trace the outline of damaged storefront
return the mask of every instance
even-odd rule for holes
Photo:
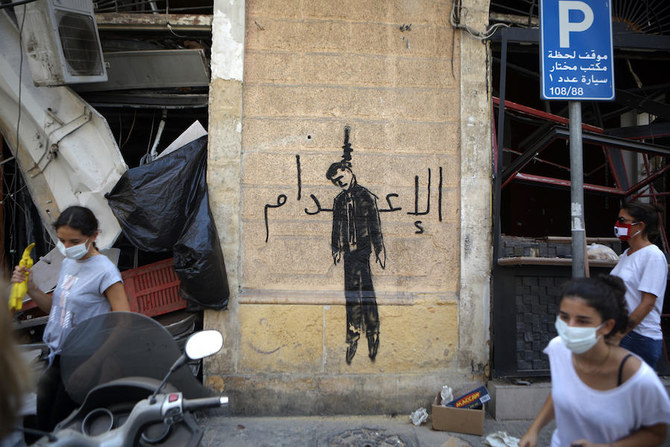
[[[208,202],[206,181],[209,63],[211,40],[211,4],[171,5],[178,9],[170,13],[166,4],[60,2],[39,2],[12,8],[7,1],[1,10],[3,51],[2,91],[3,207],[2,264],[7,272],[17,264],[27,244],[36,242],[34,278],[46,292],[55,288],[62,256],[54,247],[55,235],[51,225],[63,208],[76,203],[91,208],[99,219],[100,232],[96,245],[121,269],[132,310],[157,319],[181,342],[202,324],[203,309],[226,309],[229,293],[224,261]],[[17,315],[17,330],[27,349],[34,348],[35,356],[44,350],[40,339],[47,317],[29,300]]]
[[[495,227],[493,313],[493,376],[508,378],[547,377],[550,363],[542,350],[555,335],[554,322],[560,285],[571,276],[571,215],[568,101],[543,101],[540,97],[539,14],[537,1],[500,2],[491,1],[491,21],[508,25],[497,33],[492,42],[493,104],[496,119],[495,124],[497,173],[495,211],[499,225]],[[668,163],[670,155],[668,85],[663,74],[670,63],[670,15],[664,2],[640,2],[620,0],[612,2],[615,97],[613,101],[584,101],[582,105],[583,139],[584,211],[589,271],[592,276],[610,272],[626,245],[613,236],[612,228],[620,206],[624,201],[635,200],[652,203],[667,209]],[[656,244],[668,254],[667,212],[663,212],[659,219],[661,235]],[[662,374],[670,371],[669,355],[663,354],[657,369]],[[668,310],[663,310],[662,321],[664,335],[669,334]]]

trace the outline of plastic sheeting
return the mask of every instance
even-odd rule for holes
[[[173,251],[175,270],[181,282],[180,295],[190,303],[189,309],[226,309],[229,296],[229,289],[223,255],[209,205],[206,177],[206,152],[207,137],[203,136],[168,155],[145,165],[129,169],[106,196],[110,207],[118,220],[127,239],[139,249],[150,252]]]

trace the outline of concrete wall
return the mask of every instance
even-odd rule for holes
[[[232,293],[228,312],[206,312],[206,326],[221,329],[226,338],[223,352],[205,365],[206,383],[229,394],[234,412],[247,414],[392,413],[426,405],[443,384],[459,385],[483,378],[488,360],[488,336],[490,225],[490,153],[486,47],[480,41],[453,29],[448,22],[452,3],[423,0],[393,1],[248,0],[244,6],[237,2],[215,1],[213,38],[208,179],[212,206],[225,256]],[[369,256],[379,319],[379,347],[374,361],[370,359],[364,323],[355,356],[347,363],[347,317],[343,260],[335,264],[331,248],[332,222],[341,220],[333,205],[340,190],[325,175],[331,163],[342,161],[345,127],[350,126],[351,169],[359,183],[376,196],[384,249]],[[469,16],[473,26],[486,22],[487,2],[471,1]],[[472,65],[462,69],[463,59]]]

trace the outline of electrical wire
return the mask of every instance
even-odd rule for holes
[[[507,28],[511,26],[510,24],[500,23],[495,24],[489,27],[483,33],[467,25],[461,23],[461,18],[467,16],[467,8],[464,8],[461,4],[461,0],[458,0],[454,2],[450,16],[450,22],[452,27],[465,30],[469,34],[483,41],[488,40],[501,28]]]
[[[18,108],[16,128],[16,151],[18,152],[20,144],[20,138],[19,134],[21,117],[22,107],[22,81],[23,59],[23,36],[22,34],[26,16],[26,5],[23,9],[23,14],[21,22],[19,29],[19,49],[20,53],[19,74],[18,97]]]
[[[136,122],[137,110],[135,109],[133,117],[133,120],[130,129],[126,138],[120,146],[120,150],[123,149],[128,142],[130,138],[134,128]]]
[[[8,245],[11,265],[17,264],[19,254],[17,244],[35,240],[37,226],[33,225],[32,212],[31,213],[32,202],[26,198],[24,191],[28,191],[28,186],[22,178],[16,155],[1,162],[3,164],[12,161],[13,172],[8,182],[7,169],[2,169],[2,182],[8,192],[5,197],[10,200],[6,203],[2,202],[3,206],[7,205],[8,214],[11,215],[11,222],[8,229]],[[23,41],[23,34],[27,12],[26,4],[35,0],[16,2],[5,6],[12,6],[23,5],[23,13],[20,23],[17,23],[19,34],[19,49],[20,53],[19,62],[17,102],[17,115],[15,145],[15,153],[18,154],[21,146],[20,128],[21,127],[23,102],[22,93],[24,60]],[[45,226],[40,224],[42,238],[46,243],[46,247],[49,251],[55,246]],[[21,237],[17,237],[18,233],[17,225],[20,214],[27,227],[21,229],[21,234],[25,234],[25,240]]]
[[[165,10],[165,14],[167,27],[170,32],[171,33],[175,36],[181,38],[186,38],[189,36],[180,35],[174,32],[170,23],[169,18],[169,0],[165,0],[166,7]]]
[[[18,111],[17,113],[15,149],[16,153],[18,153],[20,146],[20,127],[22,107],[22,83],[23,61],[23,30],[25,22],[27,9],[24,1],[23,14],[19,28],[19,48],[20,54],[18,88]],[[16,216],[16,210],[19,206],[17,199],[20,190],[16,190],[16,168],[15,173],[8,188],[9,194],[8,198],[12,199],[14,206],[14,216]],[[13,234],[16,230],[14,224],[16,220],[14,218],[10,229],[10,241],[9,248],[10,254],[17,253],[17,241]],[[27,215],[27,211],[21,207],[24,214]]]

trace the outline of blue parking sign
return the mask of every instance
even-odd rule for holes
[[[540,0],[540,11],[541,97],[548,100],[613,100],[615,95],[614,88],[611,0]]]

